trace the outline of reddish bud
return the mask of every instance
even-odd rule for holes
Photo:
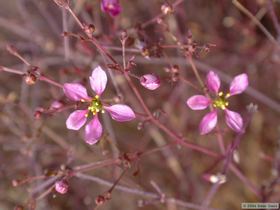
[[[94,32],[95,32],[96,29],[94,25],[92,24],[87,24],[89,25],[85,25],[84,28],[86,34],[90,37],[92,37]]]
[[[33,74],[28,74],[24,76],[24,79],[27,85],[34,85],[36,83],[37,79],[37,77]]]
[[[61,181],[57,181],[55,184],[55,189],[58,193],[63,194],[64,194],[68,192],[69,186],[68,182],[65,180],[59,180]]]
[[[164,12],[162,13],[166,15],[172,13],[173,12],[173,8],[172,5],[171,5],[167,3],[163,4],[161,7],[161,11]]]
[[[101,5],[101,9],[105,12],[109,13],[110,15],[114,17],[115,16],[119,15],[121,11],[121,7],[119,1],[120,0],[102,0]]]
[[[34,114],[34,118],[37,120],[39,120],[41,117],[44,111],[45,111],[44,108],[40,107],[39,107],[35,110]]]
[[[105,203],[106,200],[105,200],[104,196],[100,195],[95,199],[95,202],[98,207],[99,206]]]

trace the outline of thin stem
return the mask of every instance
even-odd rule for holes
[[[190,64],[193,71],[201,87],[205,94],[205,95],[209,97],[209,95],[207,91],[206,87],[203,81],[200,76],[198,71],[193,61],[193,59],[191,55],[187,56],[187,59]]]
[[[65,8],[68,10],[78,24],[83,30],[84,28],[84,27],[82,23],[73,11],[70,7]]]
[[[13,46],[9,45],[6,47],[6,48],[9,53],[10,53],[21,60],[22,62],[28,66],[31,66],[30,62],[27,61],[23,56],[18,53],[18,52]]]
[[[63,36],[64,44],[64,52],[65,60],[68,61],[70,57],[70,44],[69,40],[70,41],[68,36]],[[66,9],[64,8],[62,8],[62,14],[63,26],[63,30],[64,32],[68,31],[68,25],[67,16]]]
[[[254,15],[239,2],[236,0],[232,0],[232,2],[234,5],[235,6],[242,12],[250,18],[260,29],[267,37],[272,43],[278,45],[278,42],[277,41],[272,35],[263,25]]]
[[[63,88],[63,85],[59,84],[60,83],[56,82],[53,80],[42,75],[39,77],[39,80],[46,82],[57,87],[62,88]]]
[[[64,88],[62,87],[64,86],[59,83],[43,75],[41,75],[37,78],[41,81],[43,81],[55,86],[60,88]],[[25,73],[19,70],[8,68],[9,67],[0,66],[0,71],[2,71],[15,74],[23,76],[27,73]]]
[[[1,66],[0,67],[0,71],[2,71],[6,72],[20,75],[24,75],[25,73],[19,70],[12,69],[7,67]]]
[[[117,159],[111,159],[103,161],[96,162],[83,165],[74,167],[73,169],[75,173],[88,171],[91,170],[104,167],[112,165],[118,165],[122,162],[121,161],[118,157]]]
[[[159,196],[157,193],[147,192],[146,192],[142,190],[119,185],[118,185],[114,188],[117,190],[131,194],[142,196],[147,198],[154,199],[159,198]],[[75,177],[86,180],[92,181],[101,185],[108,186],[108,187],[112,186],[113,182],[110,182],[102,179],[98,177],[92,176],[86,174],[80,173],[79,173],[75,175]],[[170,198],[166,198],[165,202],[168,203],[174,203],[178,206],[184,207],[185,208],[196,209],[200,209],[200,205],[195,204],[187,202],[182,201],[177,199],[172,198],[168,197]],[[207,210],[216,210],[218,209],[209,208],[204,209]]]
[[[276,13],[275,15],[275,11],[274,9],[272,0],[268,0],[268,7],[269,13],[273,22],[273,23],[278,35],[279,38],[280,35],[280,26]]]

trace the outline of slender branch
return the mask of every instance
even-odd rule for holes
[[[269,0],[267,1],[269,13],[273,22],[273,23],[278,35],[279,38],[280,36],[280,26],[279,21],[276,14],[274,9],[272,0]]]
[[[68,61],[70,57],[70,41],[68,36],[64,36],[63,38],[64,44],[64,52],[65,60]],[[62,8],[62,16],[63,30],[64,32],[68,31],[68,22],[67,13],[65,8]]]
[[[272,43],[278,45],[278,42],[277,41],[273,36],[263,25],[251,12],[247,9],[237,0],[232,0],[232,2],[234,5],[236,7],[247,16],[254,22],[267,37]]]
[[[133,194],[141,196],[148,198],[153,199],[159,198],[159,195],[157,193],[147,192],[141,190],[128,187],[119,185],[116,185],[115,189],[129,194]],[[110,187],[115,183],[107,181],[98,177],[92,176],[86,174],[80,173],[79,173],[75,175],[75,177],[86,180],[92,181],[101,185],[102,185]],[[200,207],[199,205],[187,202],[172,198],[169,197],[168,199],[167,197],[165,203],[173,203],[181,207],[193,209],[200,209]],[[204,210],[216,210],[218,209],[211,208],[207,208]]]

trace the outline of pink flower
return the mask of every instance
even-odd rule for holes
[[[160,81],[159,77],[153,74],[146,74],[140,77],[140,81],[141,85],[150,90],[154,90],[158,88],[160,85]]]
[[[66,125],[68,129],[75,130],[79,130],[86,122],[88,117],[93,116],[89,123],[85,127],[85,142],[91,145],[96,144],[102,135],[103,129],[98,117],[98,113],[108,111],[112,118],[117,121],[122,122],[133,120],[136,117],[133,111],[128,105],[119,104],[108,106],[103,105],[100,97],[105,89],[107,82],[107,77],[105,71],[99,66],[92,71],[92,75],[89,77],[92,90],[96,93],[95,97],[88,96],[86,88],[80,84],[76,83],[65,83],[63,87],[64,92],[67,97],[71,100],[76,101],[80,101],[86,103],[88,107],[86,110],[77,110],[71,113],[66,121]]]
[[[229,93],[224,94],[223,92],[219,92],[220,86],[220,79],[217,74],[212,71],[210,71],[207,76],[206,84],[208,88],[211,92],[215,94],[215,99],[213,100],[203,95],[196,95],[189,98],[186,103],[193,110],[205,110],[208,106],[213,105],[214,110],[205,115],[201,121],[199,126],[200,134],[203,135],[208,133],[214,129],[217,123],[218,117],[218,109],[225,111],[226,124],[234,131],[238,133],[242,132],[243,126],[243,120],[240,114],[236,112],[231,111],[227,108],[229,104],[228,99],[230,96],[239,94],[243,92],[248,86],[248,78],[247,74],[241,74],[235,77],[230,84]]]
[[[110,14],[110,15],[114,17],[115,16],[119,15],[121,11],[121,7],[119,1],[120,0],[102,0],[101,4],[101,8],[103,12],[106,12]]]
[[[60,181],[56,181],[55,185],[55,189],[58,193],[63,194],[67,193],[69,188],[69,185],[67,181],[65,180],[58,180]]]

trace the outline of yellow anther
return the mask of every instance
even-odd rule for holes
[[[91,101],[89,107],[88,105],[88,110],[94,115],[95,115],[102,110],[103,107],[98,95],[96,95]]]
[[[85,102],[85,100],[83,99],[79,100],[82,102]]]
[[[230,97],[230,93],[227,93],[225,97],[225,98],[229,98]]]
[[[101,110],[101,113],[105,113],[105,111],[103,110]]]
[[[227,102],[227,97],[229,97],[229,93],[225,94],[223,92],[219,92],[217,97],[213,102],[213,107],[223,109],[221,110],[225,110],[226,108],[229,104],[228,100]]]

